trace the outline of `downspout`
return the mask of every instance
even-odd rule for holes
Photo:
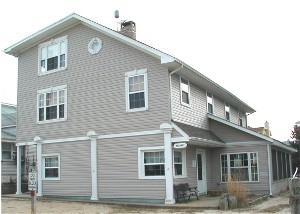
[[[268,165],[269,181],[269,195],[272,196],[272,183],[271,168],[271,162],[270,147],[270,143],[267,143],[267,147],[268,161]]]
[[[173,71],[169,74],[169,80],[170,96],[170,111],[171,115],[170,122],[172,119],[173,114],[172,101],[172,84],[171,75],[177,72],[183,68],[183,64],[181,64],[181,66]]]

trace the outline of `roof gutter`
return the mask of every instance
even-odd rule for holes
[[[171,115],[170,116],[170,122],[172,119],[173,114],[172,101],[173,101],[172,98],[172,82],[171,78],[172,74],[176,73],[177,72],[183,68],[183,64],[181,63],[180,62],[181,66],[176,69],[169,74],[169,83],[170,99],[170,111]]]

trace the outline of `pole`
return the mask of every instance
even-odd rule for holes
[[[32,190],[34,191],[31,191],[31,214],[36,214],[36,190]]]

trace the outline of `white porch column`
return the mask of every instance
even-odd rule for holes
[[[164,150],[165,158],[165,168],[166,188],[166,195],[165,204],[175,204],[175,200],[173,194],[173,171],[172,156],[173,158],[172,152],[171,133],[173,128],[170,124],[166,123],[164,123],[160,125],[160,129],[164,132],[164,142],[165,152]]]
[[[91,140],[91,168],[92,186],[92,193],[90,201],[91,200],[99,200],[98,195],[98,185],[97,178],[98,180],[97,169],[97,134],[93,131],[89,131],[87,134],[87,135]]]
[[[17,149],[17,188],[16,195],[18,195],[22,194],[21,185],[22,181],[21,174],[22,173],[21,170],[21,148],[18,144]]]
[[[43,196],[42,185],[42,144],[43,140],[38,136],[37,135],[34,139],[35,144],[36,142],[37,148],[37,171],[38,179],[37,192],[37,196]]]

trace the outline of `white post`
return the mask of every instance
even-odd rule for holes
[[[160,129],[163,131],[164,135],[164,142],[165,152],[164,150],[165,156],[165,168],[166,188],[166,195],[165,204],[175,204],[175,200],[173,194],[173,171],[172,156],[173,158],[172,152],[171,133],[173,128],[170,124],[166,123],[164,123],[160,125]]]
[[[269,182],[269,195],[272,196],[272,176],[271,172],[272,174],[271,168],[272,170],[271,157],[271,148],[270,143],[267,143],[267,147],[268,163],[268,168],[269,180],[268,184]]]
[[[38,181],[37,192],[37,196],[43,196],[42,187],[42,142],[43,140],[38,136],[37,135],[34,139],[34,143],[35,141],[37,145],[37,173]]]
[[[22,183],[21,172],[22,174],[21,169],[21,148],[18,144],[17,147],[17,188],[16,195],[18,195],[22,194],[22,190],[21,187]]]
[[[99,200],[98,197],[98,186],[97,177],[98,179],[97,172],[97,134],[93,131],[89,131],[87,134],[87,135],[91,140],[91,168],[92,186],[92,193],[90,201],[91,200]]]

